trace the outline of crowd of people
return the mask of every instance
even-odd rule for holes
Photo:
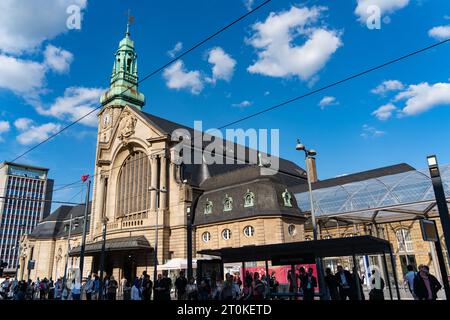
[[[119,282],[111,275],[106,275],[102,281],[97,274],[90,275],[81,283],[75,279],[66,282],[62,277],[55,281],[51,278],[23,281],[7,278],[0,285],[0,298],[18,300],[94,300],[117,300],[119,295],[122,300],[169,300],[173,299],[184,300],[256,300],[275,299],[285,297],[292,299],[314,300],[315,295],[318,291],[318,282],[311,267],[307,270],[301,268],[288,271],[287,280],[289,287],[287,294],[279,293],[280,284],[277,280],[273,271],[270,276],[246,271],[243,280],[238,274],[234,275],[227,273],[224,280],[220,275],[213,275],[203,278],[197,283],[194,278],[188,279],[182,270],[173,282],[166,271],[158,275],[156,281],[152,281],[146,271],[131,281],[124,279]],[[341,266],[337,266],[337,273],[333,273],[329,267],[325,271],[326,296],[332,300],[350,300],[365,299],[363,291],[363,279],[358,275],[350,272]],[[437,293],[442,287],[438,280],[430,274],[428,266],[422,264],[416,273],[412,266],[408,266],[408,272],[405,276],[405,283],[415,300],[437,300]],[[385,282],[381,276],[376,270],[372,270],[369,280],[371,289],[369,295],[369,300],[384,300],[384,292]]]

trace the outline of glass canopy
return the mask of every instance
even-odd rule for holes
[[[374,222],[379,223],[406,220],[422,217],[429,217],[437,215],[434,193],[428,168],[421,170],[416,170],[373,178],[356,182],[313,190],[313,199],[316,218],[321,219],[327,219],[340,218],[357,222]],[[450,200],[450,164],[440,166],[440,171],[447,200]],[[298,205],[303,212],[310,212],[309,191],[295,194]]]

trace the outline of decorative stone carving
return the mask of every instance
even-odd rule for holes
[[[128,139],[134,134],[137,120],[129,111],[126,111],[122,113],[120,121],[119,129],[119,133],[118,137],[125,145],[128,144]]]
[[[282,197],[284,202],[284,206],[288,207],[292,207],[292,197],[288,190],[286,188],[285,190],[282,194]]]

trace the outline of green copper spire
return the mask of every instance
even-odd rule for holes
[[[145,103],[145,98],[143,94],[138,92],[137,54],[135,53],[134,42],[130,37],[130,23],[127,23],[127,28],[125,36],[119,43],[119,47],[115,55],[115,61],[113,67],[110,83],[110,87],[101,97],[100,101],[103,106],[112,105],[118,105],[122,106],[129,105],[142,109]]]

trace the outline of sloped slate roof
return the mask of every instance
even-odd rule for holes
[[[75,227],[71,232],[72,235],[77,235],[82,233],[83,225],[82,219],[83,219],[85,208],[85,204],[81,204],[76,206],[69,206],[65,205],[61,206],[48,216],[36,225],[36,226],[32,232],[29,236],[31,238],[57,238],[64,237],[68,235],[68,231],[64,231],[64,226],[70,224],[70,217],[72,214],[73,223],[76,218],[78,218],[78,227]],[[87,230],[89,230],[90,213],[90,207],[88,213],[88,219]]]
[[[164,134],[170,135],[178,129],[186,130],[190,133],[191,139],[190,145],[193,147],[194,129],[184,125],[141,111],[136,108],[131,107],[137,113],[141,115],[146,121],[160,130]],[[257,153],[257,151],[248,147],[244,147],[245,153],[245,158],[242,158],[237,151],[242,146],[236,143],[232,143],[233,146],[231,154],[234,154],[235,159],[243,160],[247,163],[223,164],[211,164],[207,165],[209,173],[212,176],[225,173],[231,171],[256,163],[249,163],[249,153],[253,152]],[[306,174],[305,170],[298,166],[293,162],[282,158],[278,158],[279,164],[279,171],[295,177],[302,177],[306,180]],[[202,164],[189,164],[184,165],[187,178],[194,185],[199,186],[204,181],[204,177],[202,175]],[[205,148],[210,142],[208,141],[202,141],[202,148]],[[226,150],[226,140],[221,140],[224,150]],[[209,135],[203,133],[204,137]],[[182,142],[186,142],[184,138]],[[193,149],[192,152],[196,152]]]
[[[261,168],[257,166],[247,166],[247,167],[210,178],[203,183],[202,188],[206,191],[200,196],[195,215],[195,225],[214,223],[259,216],[287,216],[297,218],[304,219],[304,216],[297,205],[294,194],[290,191],[288,186],[282,181],[283,174],[269,175],[265,175],[261,174]],[[250,207],[244,207],[244,197],[248,190],[254,194],[254,206]],[[232,197],[233,201],[232,211],[223,211],[223,202],[226,196]],[[282,195],[285,190],[290,192],[292,207],[285,206]],[[213,203],[212,213],[206,214],[204,212],[207,200]]]

